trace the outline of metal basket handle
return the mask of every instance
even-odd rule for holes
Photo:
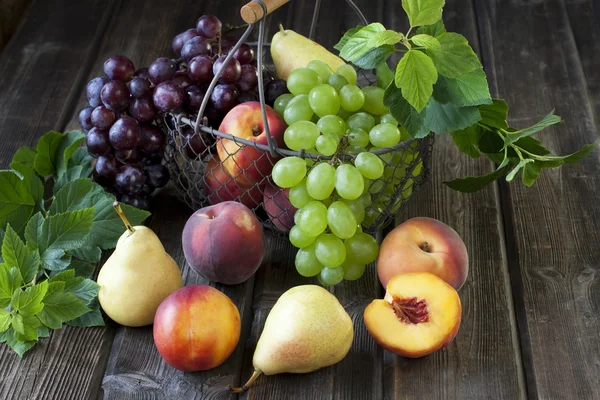
[[[240,13],[242,18],[246,23],[251,24],[255,23],[278,8],[290,1],[291,0],[263,0],[263,2],[266,7],[266,15],[262,6],[257,2],[252,1],[248,3],[241,8]]]

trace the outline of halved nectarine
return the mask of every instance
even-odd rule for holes
[[[364,314],[364,322],[370,334],[379,345],[385,349],[396,354],[411,358],[416,358],[428,355],[446,346],[454,339],[458,332],[461,320],[462,309],[460,299],[456,290],[442,279],[430,272],[412,272],[394,276],[388,282],[386,295],[383,300],[376,299],[366,307]]]

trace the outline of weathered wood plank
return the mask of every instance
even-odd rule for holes
[[[384,352],[384,391],[386,399],[420,399],[424,398],[449,399],[513,399],[524,398],[524,384],[520,367],[521,363],[503,243],[501,214],[495,185],[491,185],[483,191],[472,194],[462,194],[446,187],[442,182],[459,177],[487,174],[493,169],[491,163],[483,159],[475,160],[469,158],[457,150],[449,135],[436,136],[431,167],[431,179],[408,205],[406,209],[397,219],[398,223],[415,216],[426,216],[438,219],[452,226],[464,240],[469,254],[469,278],[459,293],[463,310],[461,326],[458,335],[448,347],[422,359],[412,360]],[[469,2],[447,1],[444,10],[444,19],[447,29],[465,35],[475,50],[480,51],[474,10]],[[388,17],[401,13],[401,4],[386,9]],[[407,23],[399,22],[393,28],[406,31]]]
[[[600,250],[597,244],[600,238],[600,211],[595,200],[600,186],[600,164],[598,153],[594,153],[580,164],[565,166],[558,170],[544,170],[538,182],[530,190],[517,183],[501,186],[503,207],[505,211],[508,258],[515,299],[530,397],[572,399],[597,397],[600,387],[598,368],[600,364],[600,299],[598,295]],[[517,127],[528,126],[553,109],[565,119],[565,123],[543,132],[538,135],[553,151],[560,154],[569,153],[596,139],[598,133],[586,92],[586,82],[563,1],[514,1],[507,2],[476,2],[484,57],[494,75],[498,95],[506,97],[511,107],[511,122]],[[583,33],[591,29],[593,19],[581,17],[576,22]]]
[[[71,112],[73,94],[78,91],[87,66],[85,60],[96,51],[95,46],[106,26],[112,9],[113,1],[95,1],[77,2],[66,7],[62,1],[33,1],[23,18],[22,25],[0,55],[0,129],[3,139],[0,149],[0,164],[6,168],[18,146],[34,144],[40,135],[51,129],[63,130],[65,117]],[[104,350],[110,330],[99,328],[79,329],[66,327],[53,333],[50,339],[43,340],[20,361],[14,352],[5,345],[0,346],[0,398],[12,399],[33,398],[47,398],[78,399],[94,397],[100,382],[94,372],[98,364],[104,364],[106,356]]]

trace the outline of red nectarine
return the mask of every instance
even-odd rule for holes
[[[229,176],[216,156],[209,160],[206,167],[204,179],[204,192],[207,197],[210,204],[213,205],[226,201],[238,201],[250,208],[256,208],[263,198],[263,194],[261,190],[264,185],[262,182],[257,184],[248,186],[236,180],[238,178]]]
[[[270,182],[267,182],[264,189],[264,195],[263,206],[271,222],[279,229],[286,232],[290,230],[294,225],[294,216],[297,210],[289,201],[289,188],[283,189]]]

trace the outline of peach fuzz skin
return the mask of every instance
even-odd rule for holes
[[[230,298],[218,290],[208,285],[188,285],[169,295],[160,305],[155,316],[153,328],[153,336],[156,347],[165,361],[174,368],[184,371],[201,371],[211,369],[223,363],[234,351],[239,341],[241,325],[239,311]]]
[[[409,272],[427,271],[437,275],[457,290],[461,288],[467,279],[469,266],[468,253],[464,242],[454,229],[440,221],[430,218],[418,217],[407,220],[392,230],[383,240],[377,262],[378,273],[381,284],[385,287],[392,277],[399,274]],[[426,247],[427,251],[422,250],[421,246]]]
[[[236,143],[232,140],[219,138],[216,145],[217,152],[225,170],[230,176],[235,177],[236,181],[245,186],[249,186],[262,181],[271,172],[273,165],[276,161],[270,156],[269,152],[249,146]],[[268,145],[263,118],[259,102],[254,101],[241,103],[228,112],[219,127],[219,131],[264,145]],[[265,107],[271,135],[279,148],[285,148],[283,137],[287,124],[270,106]]]

